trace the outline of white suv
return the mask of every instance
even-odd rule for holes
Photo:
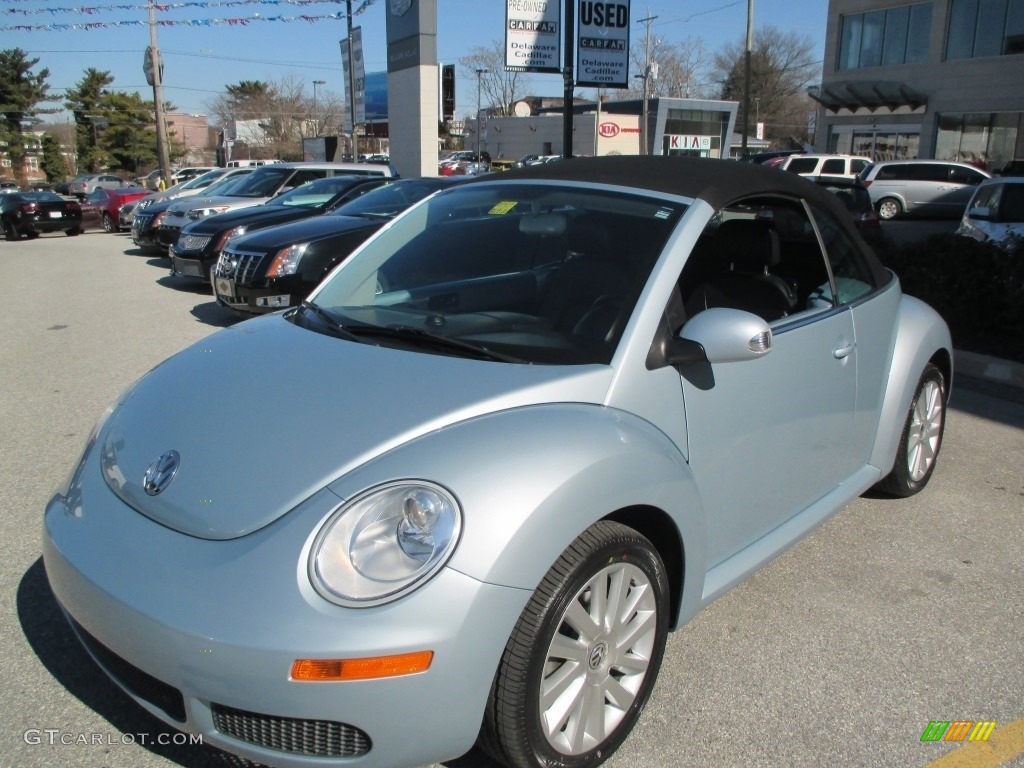
[[[871,164],[872,160],[866,157],[835,154],[802,154],[789,156],[779,167],[784,170],[804,176],[824,176],[856,178],[860,172]]]

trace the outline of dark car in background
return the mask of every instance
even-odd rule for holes
[[[213,272],[213,286],[218,303],[240,313],[257,314],[270,312],[301,303],[332,269],[394,216],[424,198],[459,181],[445,178],[423,178],[390,181],[325,215],[274,227],[232,239],[222,252]]]
[[[82,216],[82,229],[101,228],[110,234],[121,230],[120,218],[123,206],[127,203],[138,200],[150,194],[150,190],[137,186],[129,186],[116,189],[98,188],[88,195],[81,203]]]
[[[43,232],[63,231],[69,235],[78,235],[81,231],[82,211],[78,202],[66,199],[52,192],[43,191],[16,192],[0,195],[0,220],[5,238],[9,241],[19,240],[21,236],[36,237]]]
[[[255,230],[321,215],[334,209],[385,183],[385,177],[372,177],[347,175],[318,179],[299,186],[260,205],[229,211],[199,220],[183,227],[176,243],[171,246],[172,273],[178,276],[196,278],[208,282],[212,269],[229,239]]]

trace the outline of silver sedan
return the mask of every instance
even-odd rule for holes
[[[437,193],[388,223],[333,272],[302,306],[224,329],[164,362],[118,398],[97,423],[80,461],[45,510],[45,572],[77,635],[99,665],[147,711],[206,742],[267,765],[415,766],[457,757],[475,746],[509,767],[598,765],[616,750],[640,716],[658,675],[667,634],[871,487],[903,497],[923,490],[936,466],[952,372],[950,335],[935,311],[902,293],[897,279],[879,264],[834,196],[798,177],[747,164],[674,157],[608,157],[547,164],[478,178]]]

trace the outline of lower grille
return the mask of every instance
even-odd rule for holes
[[[174,271],[180,275],[204,278],[206,277],[203,271],[201,264],[193,261],[187,261],[176,259],[174,261]]]
[[[279,717],[245,711],[213,703],[211,707],[215,728],[221,733],[251,744],[281,752],[322,757],[354,757],[366,754],[370,749],[371,743],[367,734],[354,726],[331,721]]]
[[[109,674],[133,694],[160,709],[177,722],[184,723],[186,719],[183,695],[177,689],[157,679],[127,662],[101,643],[76,622],[72,621],[78,636]]]

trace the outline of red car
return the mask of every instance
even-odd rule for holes
[[[116,232],[121,231],[119,223],[121,208],[127,203],[151,194],[151,191],[141,187],[134,186],[115,189],[98,188],[91,193],[81,202],[82,218],[82,229],[102,228],[107,232]]]

